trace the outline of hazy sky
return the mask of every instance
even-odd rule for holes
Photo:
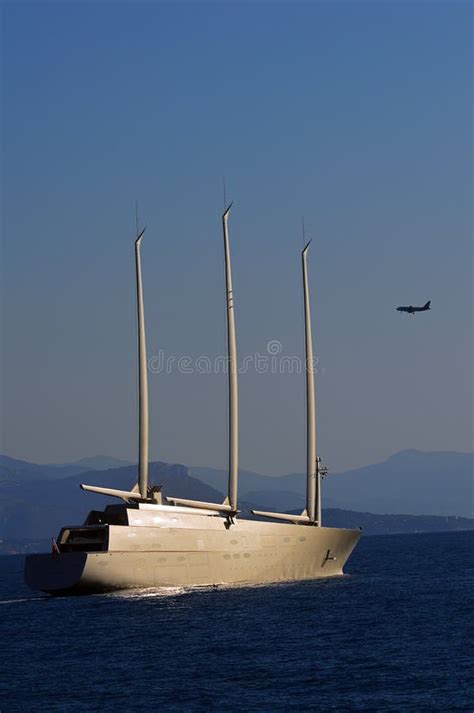
[[[319,359],[317,380],[319,452],[333,471],[377,461],[403,448],[472,450],[472,4],[468,2],[396,2],[219,3],[9,2],[3,4],[3,104],[2,431],[2,452],[38,462],[64,461],[100,453],[134,460],[137,441],[135,306],[133,252],[135,198],[147,230],[142,248],[149,355],[215,357],[226,350],[222,235],[222,175],[227,176],[227,193],[235,202],[230,224],[239,355],[267,354],[267,343],[278,340],[283,356],[301,355],[304,346],[300,264],[302,214],[313,242],[309,259],[316,353]],[[226,461],[226,377],[222,374],[181,374],[173,367],[170,373],[150,374],[150,458],[196,465],[224,466]],[[274,474],[305,469],[304,375],[256,372],[254,367],[240,377],[241,466]],[[431,298],[433,311],[413,317],[394,312],[399,304],[422,304]]]

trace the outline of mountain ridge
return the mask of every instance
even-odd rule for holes
[[[375,515],[472,517],[472,479],[474,454],[445,451],[427,452],[411,449],[394,454],[384,461],[330,476],[323,481],[323,507],[368,513]],[[66,523],[80,523],[89,509],[102,507],[111,500],[105,497],[86,495],[76,488],[80,482],[108,487],[129,489],[137,480],[137,465],[131,465],[99,470],[83,470],[86,463],[110,461],[108,457],[100,456],[68,464],[40,465],[0,455],[0,538],[10,531],[21,533],[20,522],[24,522],[31,533],[49,519],[55,530]],[[241,469],[239,475],[239,502],[243,509],[252,507],[278,512],[302,510],[305,502],[306,479],[304,474],[291,474],[280,476],[267,476]],[[164,486],[165,494],[221,503],[227,490],[227,474],[225,470],[169,464],[158,461],[150,464],[150,479]]]
[[[27,539],[38,539],[55,536],[62,526],[82,523],[89,511],[95,509],[99,510],[114,501],[110,497],[91,493],[86,493],[79,489],[80,483],[129,490],[136,482],[138,469],[134,465],[102,471],[92,471],[70,475],[60,480],[49,479],[32,481],[28,483],[26,488],[9,482],[0,484],[0,539],[10,540]],[[223,502],[223,494],[189,475],[188,469],[180,464],[167,464],[160,462],[151,462],[149,466],[150,484],[162,485],[166,495],[218,502]]]
[[[331,473],[323,482],[323,502],[344,510],[367,511],[377,514],[399,514],[473,517],[473,494],[474,452],[426,451],[408,449],[396,453],[383,461],[340,473]],[[286,491],[287,510],[298,508],[306,489],[306,476],[302,472],[278,476],[267,476],[243,470],[239,474],[239,490],[243,497],[248,497],[248,493],[267,491],[272,493],[273,502],[277,502],[276,493]],[[211,485],[219,479],[225,482],[225,470],[191,467],[190,472],[203,481]]]

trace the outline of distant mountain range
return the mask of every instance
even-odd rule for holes
[[[425,452],[407,449],[392,456],[383,462],[337,474],[330,474],[323,482],[323,503],[328,507],[332,507],[381,514],[399,514],[474,517],[473,492],[474,454],[453,452]],[[261,502],[261,497],[266,493],[268,507],[291,510],[299,508],[304,504],[306,481],[305,474],[293,474],[273,477],[242,470],[239,475],[239,490],[241,497],[247,500]],[[192,466],[190,473],[212,487],[225,488],[226,471]]]
[[[114,468],[123,467],[134,464],[132,462],[103,455],[98,455],[96,456],[83,458],[73,462],[64,464],[51,464],[51,467],[56,468],[61,468],[68,467],[76,469],[80,468],[80,473],[89,470],[106,470]]]
[[[94,470],[99,471],[128,465],[132,465],[130,462],[101,455],[90,458],[84,458],[70,463],[62,464],[44,464],[42,465],[16,459],[0,454],[0,484],[6,481],[19,482],[17,481],[28,482],[32,480],[48,479],[52,480],[66,478],[73,475],[87,471]]]
[[[87,471],[60,479],[40,479],[15,482],[11,480],[0,481],[0,539],[11,540],[23,539],[28,540],[54,536],[63,525],[81,524],[90,510],[99,510],[117,500],[95,494],[85,493],[78,488],[81,483],[128,490],[137,481],[137,469],[135,465],[100,471]],[[186,467],[181,465],[171,465],[158,462],[149,464],[150,483],[162,484],[166,494],[182,497],[219,502],[223,499],[222,494],[211,487],[189,476]]]
[[[349,527],[362,526],[369,532],[380,533],[474,528],[474,521],[462,519],[472,517],[472,492],[473,454],[451,453],[424,453],[417,451],[403,451],[382,463],[328,477],[324,482],[323,499],[325,524]],[[38,465],[0,455],[0,541],[32,541],[55,536],[62,526],[82,523],[90,509],[101,509],[112,501],[108,497],[82,492],[78,486],[85,483],[128,490],[136,481],[138,467],[102,456],[62,465]],[[305,477],[300,474],[272,477],[241,470],[239,483],[240,501],[243,513],[253,507],[275,511],[301,511],[304,506]],[[165,495],[222,503],[227,485],[227,473],[214,469],[194,468],[157,462],[149,464],[150,482],[162,485]]]

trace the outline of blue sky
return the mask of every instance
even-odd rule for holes
[[[7,3],[3,4],[3,31],[2,452],[37,461],[64,461],[100,452],[134,460],[136,449],[136,375],[133,249],[135,199],[147,229],[143,250],[149,354],[215,356],[225,351],[224,273],[221,231],[222,175],[226,175],[228,196],[235,200],[231,228],[239,355],[265,354],[268,341],[279,340],[284,355],[302,355],[303,331],[300,262],[302,214],[311,238],[310,271],[314,320],[320,453],[334,471],[375,461],[403,448],[472,450],[472,6],[469,2],[173,3]],[[223,466],[226,461],[226,383],[223,374],[182,374],[150,374],[151,458],[197,465]],[[302,374],[258,374],[251,370],[241,376],[241,466],[272,474],[305,470],[304,378]],[[422,304],[431,298],[433,311],[413,318],[394,312],[396,304]]]

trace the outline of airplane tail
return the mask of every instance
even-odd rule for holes
[[[424,310],[429,310],[430,308],[431,301],[429,301],[431,300],[427,301],[425,305],[423,307]]]

